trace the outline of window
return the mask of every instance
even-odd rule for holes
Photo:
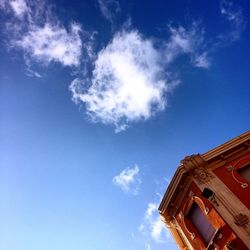
[[[249,183],[250,183],[250,164],[237,170],[238,173]]]
[[[202,237],[206,244],[209,244],[214,235],[216,230],[215,230],[197,204],[197,203],[194,202],[191,207],[187,215],[187,216],[192,223],[195,227]]]

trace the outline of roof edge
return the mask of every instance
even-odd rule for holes
[[[205,153],[201,154],[201,155],[205,161],[208,161],[217,156],[224,153],[233,148],[249,140],[250,138],[250,130],[220,145],[210,150]]]

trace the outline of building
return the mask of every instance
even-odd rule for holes
[[[250,131],[241,135],[203,154],[198,154],[185,157],[176,171],[160,204],[159,211],[161,217],[163,221],[169,229],[180,249],[226,249],[231,250],[235,249],[240,250],[250,249],[250,164]]]

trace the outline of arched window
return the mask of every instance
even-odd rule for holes
[[[192,223],[202,237],[206,244],[210,244],[209,243],[213,237],[216,231],[209,221],[206,216],[196,202],[193,202],[193,203],[190,209],[187,214],[187,217]]]

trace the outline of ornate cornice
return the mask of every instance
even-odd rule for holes
[[[186,156],[181,162],[182,166],[181,167],[185,169],[187,172],[191,173],[197,168],[202,168],[206,167],[207,163],[206,162],[202,157],[200,154],[194,154],[190,156]]]
[[[219,146],[214,148],[203,154],[202,155],[202,156],[207,162],[214,158],[218,156],[220,156],[224,157],[224,155],[223,154],[240,145],[242,145],[249,150],[250,148],[250,131],[248,131],[224,143]]]
[[[193,173],[192,174],[194,178],[198,183],[199,184],[204,184],[208,182],[213,178],[215,177],[205,168],[197,167],[199,168],[194,169]]]
[[[212,176],[207,169],[207,164],[206,162],[200,154],[196,154],[196,155],[187,156],[181,161],[182,165],[182,166],[198,183],[199,184],[203,184],[209,181],[213,178],[213,174]]]

